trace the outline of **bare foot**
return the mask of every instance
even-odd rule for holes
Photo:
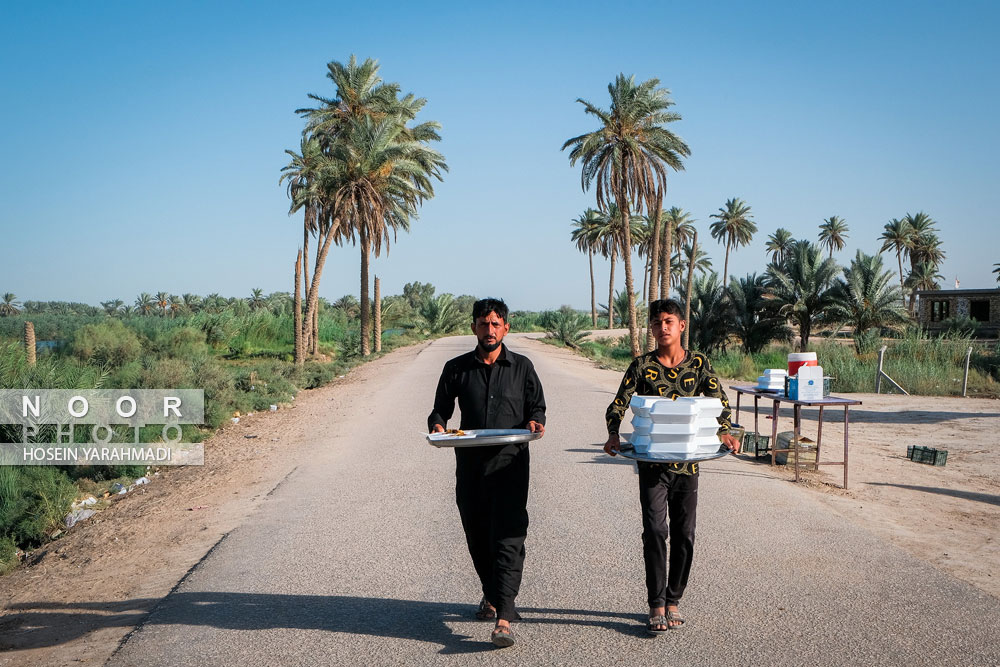
[[[684,619],[679,615],[678,605],[668,605],[666,609],[669,628],[672,629],[678,628],[684,624]]]

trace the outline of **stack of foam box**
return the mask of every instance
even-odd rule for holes
[[[678,397],[674,399],[651,396],[635,396],[631,400],[633,434],[629,440],[637,454],[670,454],[692,456],[711,454],[719,451],[720,441],[717,435],[719,427],[718,418],[724,410],[720,399],[705,397]]]

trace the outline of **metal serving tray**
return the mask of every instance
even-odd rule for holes
[[[429,444],[438,447],[471,447],[523,443],[535,440],[542,437],[542,433],[532,432],[527,429],[478,429],[474,430],[464,430],[464,435],[445,434],[443,433],[427,434],[426,438]]]
[[[633,460],[650,463],[677,463],[700,462],[721,458],[731,453],[731,450],[720,444],[720,449],[716,452],[708,454],[696,454],[691,456],[684,454],[654,453],[637,453],[627,441],[622,440],[620,455]]]

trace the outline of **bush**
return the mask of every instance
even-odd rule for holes
[[[545,314],[546,327],[550,336],[573,348],[578,348],[580,343],[590,334],[586,331],[590,324],[589,318],[566,305],[561,307],[559,311]]]
[[[47,533],[61,525],[78,491],[64,471],[54,466],[26,466],[22,467],[4,466],[0,468],[0,535],[11,538],[17,545],[26,548],[42,544],[47,538]]]
[[[142,345],[137,335],[118,320],[111,319],[103,323],[84,326],[75,333],[72,348],[74,355],[82,361],[93,365],[118,367],[139,357],[142,352]]]

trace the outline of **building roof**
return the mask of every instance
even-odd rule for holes
[[[1000,296],[1000,288],[994,289],[981,289],[923,290],[917,290],[916,293],[919,296],[933,296],[946,297],[969,296]]]

